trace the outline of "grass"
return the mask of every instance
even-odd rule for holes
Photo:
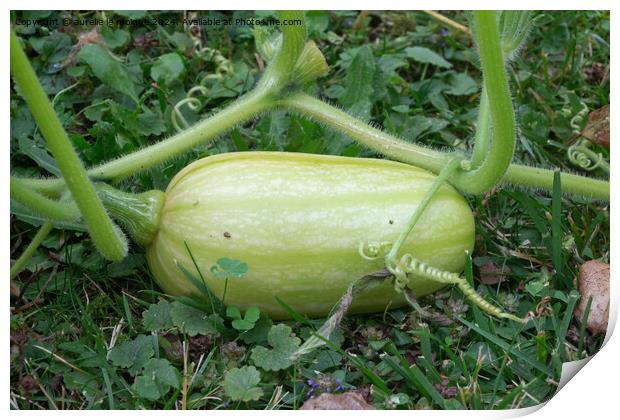
[[[73,230],[53,230],[15,281],[11,299],[11,407],[25,409],[148,408],[169,409],[298,408],[312,395],[356,389],[378,408],[502,409],[531,406],[550,399],[555,391],[562,363],[591,355],[600,348],[602,337],[593,337],[572,314],[578,298],[572,283],[580,263],[594,258],[609,261],[609,205],[561,196],[561,178],[551,194],[501,188],[479,197],[467,197],[476,216],[476,244],[467,275],[482,295],[508,310],[523,315],[531,311],[537,316],[524,327],[492,318],[463,301],[458,289],[446,289],[419,300],[424,312],[403,308],[368,316],[348,316],[329,339],[330,345],[315,350],[290,366],[274,371],[257,367],[258,381],[249,368],[258,365],[251,356],[259,346],[281,355],[287,346],[269,342],[268,333],[275,323],[263,314],[248,330],[235,329],[230,318],[209,303],[175,299],[162,294],[149,274],[141,248],[133,245],[128,258],[116,264],[103,261],[86,234]],[[91,28],[40,26],[36,29],[18,27],[29,56],[86,166],[98,164],[175,133],[170,117],[174,107],[203,76],[222,73],[224,77],[207,79],[208,95],[199,95],[201,109],[180,108],[189,124],[225,105],[253,86],[262,62],[256,58],[251,27],[212,28],[193,36],[181,26],[113,27],[84,36]],[[480,75],[471,39],[419,12],[316,12],[308,13],[308,28],[330,65],[330,74],[307,89],[402,137],[438,148],[472,148]],[[573,138],[571,120],[585,104],[590,111],[609,103],[609,12],[555,12],[541,15],[526,45],[509,72],[521,132],[514,161],[578,173],[565,154]],[[156,169],[146,171],[120,184],[132,192],[165,187],[176,171],[200,156],[239,150],[279,150],[355,156],[375,156],[345,137],[298,116],[275,111]],[[48,176],[57,170],[21,97],[11,90],[11,171],[17,175]],[[99,63],[80,60],[78,39],[94,39],[114,54],[139,99],[139,106],[111,80],[94,74]],[[36,233],[35,223],[16,208],[11,218],[11,260],[16,259]],[[447,68],[419,62],[408,56],[407,47],[427,47],[452,65]],[[303,342],[323,323],[297,314],[287,324]],[[501,283],[482,284],[479,275],[487,264],[508,268]],[[16,19],[64,17],[68,12],[14,12]],[[363,86],[350,79],[351,66],[367,80]],[[447,16],[466,24],[467,14],[448,12]],[[180,18],[180,14],[156,13],[160,17]],[[235,11],[233,15],[250,17],[255,14]],[[359,53],[372,60],[354,60]],[[204,15],[222,17],[216,11]]]

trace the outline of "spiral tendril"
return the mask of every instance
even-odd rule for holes
[[[573,134],[577,135],[581,133],[581,126],[584,120],[587,116],[589,110],[586,104],[580,102],[581,108],[576,115],[571,118],[570,124]]]
[[[203,61],[215,63],[215,72],[208,74],[202,78],[199,84],[190,88],[185,97],[175,104],[171,114],[171,122],[176,131],[181,132],[190,126],[181,111],[182,106],[186,106],[194,112],[199,112],[206,103],[206,98],[209,94],[209,89],[206,85],[207,81],[214,80],[221,81],[226,74],[231,74],[233,70],[231,61],[226,58],[217,50],[206,47],[198,49],[198,55]],[[197,95],[204,97],[202,101],[196,97]],[[196,41],[196,48],[200,44]]]
[[[370,261],[376,260],[380,258],[384,258],[389,251],[393,243],[388,241],[376,242],[372,242],[364,241],[359,244],[358,251],[359,255],[364,259]]]
[[[387,269],[394,275],[394,287],[397,292],[402,293],[406,287],[411,287],[411,283],[417,278],[422,278],[444,284],[455,284],[461,291],[465,297],[485,312],[495,317],[508,319],[522,323],[526,322],[526,319],[504,312],[499,308],[490,303],[477,293],[476,291],[466,280],[455,273],[438,269],[416,259],[410,254],[404,254],[397,263],[395,260],[386,260]]]
[[[589,149],[591,143],[586,140],[577,143],[569,147],[567,151],[567,157],[571,163],[587,171],[591,171],[600,168],[608,172],[608,163],[603,157],[601,153],[597,153]]]

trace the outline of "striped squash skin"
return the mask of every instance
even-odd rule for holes
[[[229,279],[225,303],[243,308],[255,305],[275,318],[286,318],[288,314],[273,297],[278,297],[300,313],[309,316],[326,316],[353,280],[383,267],[383,260],[366,261],[357,253],[360,242],[394,241],[405,227],[412,213],[436,177],[421,169],[393,161],[279,152],[244,152],[215,155],[196,161],[177,174],[167,189],[158,233],[147,249],[147,259],[155,279],[165,292],[175,295],[201,295],[178,267],[177,262],[197,275],[195,267],[185,247],[187,243],[211,291],[221,297],[224,290],[224,280],[210,275],[210,268],[222,257],[244,261],[249,267],[244,277]],[[474,219],[467,202],[452,187],[445,185],[438,192],[401,249],[401,254],[407,253],[440,269],[458,272],[463,268],[464,252],[472,250],[474,242]],[[351,309],[352,313],[375,312],[405,304],[403,296],[395,292],[390,281],[369,289],[355,299]],[[440,284],[420,278],[412,289],[418,297],[440,289]]]

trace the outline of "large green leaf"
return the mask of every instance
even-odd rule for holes
[[[416,61],[422,63],[426,63],[434,65],[443,68],[451,68],[452,64],[445,60],[442,56],[431,50],[427,48],[423,47],[415,46],[417,47],[410,47],[405,50],[407,57],[411,58]]]
[[[88,44],[81,49],[77,56],[81,61],[87,64],[91,69],[94,75],[104,83],[114,89],[127,95],[136,102],[138,102],[138,98],[135,86],[128,73],[125,67],[118,61],[105,49],[99,45],[95,44]]]

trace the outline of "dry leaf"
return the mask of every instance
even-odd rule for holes
[[[581,297],[579,304],[575,311],[576,318],[582,319],[589,299],[592,297],[592,301],[587,321],[587,328],[593,336],[606,333],[608,323],[610,299],[609,295],[610,283],[610,266],[597,260],[592,260],[585,263],[580,267],[579,274],[579,290]]]
[[[591,112],[588,118],[588,122],[582,133],[582,136],[601,146],[608,148],[610,147],[610,118],[609,114],[610,110],[610,105],[605,105],[599,109]]]
[[[500,267],[491,261],[480,266],[480,282],[484,284],[491,285],[499,283],[505,281],[510,271],[509,267],[505,266]]]
[[[341,394],[336,394],[324,393],[316,398],[307,400],[301,407],[302,410],[374,410],[374,407],[366,402],[362,396],[358,393],[353,391],[349,391]]]

